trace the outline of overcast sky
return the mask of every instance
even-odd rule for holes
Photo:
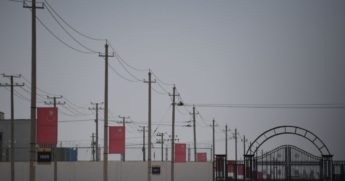
[[[186,104],[345,104],[345,87],[343,82],[345,74],[345,1],[294,0],[284,1],[168,1],[62,0],[56,1],[48,0],[49,5],[68,23],[82,33],[102,39],[107,38],[118,54],[130,65],[146,71],[135,70],[127,66],[128,71],[141,80],[148,79],[146,70],[151,69],[158,79],[168,84],[159,83],[165,90],[157,83],[152,86],[161,93],[171,92],[173,82]],[[37,86],[45,92],[39,91],[38,106],[45,106],[42,102],[47,92],[63,96],[73,103],[66,102],[66,106],[60,107],[59,124],[59,140],[65,145],[89,146],[94,128],[94,113],[84,109],[90,106],[90,102],[103,101],[104,87],[104,60],[96,53],[86,54],[78,52],[66,46],[53,37],[41,24],[37,21]],[[224,135],[223,130],[226,123],[231,129],[236,128],[251,141],[264,131],[278,125],[293,125],[303,127],[317,134],[326,144],[336,159],[345,159],[345,147],[343,143],[345,123],[345,109],[273,109],[213,108],[197,107],[197,141],[199,147],[210,147],[212,143],[210,123],[214,117],[218,125],[216,137],[216,153],[220,154],[224,153]],[[13,74],[22,74],[26,80],[31,81],[31,12],[20,3],[3,0],[0,4],[0,62],[0,73]],[[111,65],[123,76],[131,81],[123,79],[110,69],[109,76],[109,98],[110,120],[119,120],[117,115],[129,115],[134,123],[128,124],[127,145],[141,144],[141,133],[137,131],[139,123],[147,123],[147,84],[137,80],[124,69],[116,58],[110,58]],[[171,134],[171,100],[167,94],[163,95],[153,92],[152,99],[153,129]],[[47,8],[38,10],[37,16],[60,39],[73,47],[84,51],[88,51],[72,40],[56,23]],[[262,145],[266,151],[283,144],[294,144],[315,154],[319,154],[311,143],[297,136],[279,136]],[[15,97],[15,118],[30,118],[30,94],[21,88],[15,88],[23,96]],[[104,52],[104,41],[91,40],[77,34],[63,24],[66,28],[78,41],[92,50]],[[9,119],[10,109],[10,92],[4,88],[0,88],[0,109]],[[192,128],[176,127],[180,143],[192,143]],[[191,107],[178,108],[176,121],[179,126],[192,118],[186,111],[192,111]],[[233,140],[229,140],[229,158],[234,158]],[[16,82],[26,82],[25,90],[30,90],[30,84],[22,78]],[[100,137],[103,138],[103,121],[100,125]],[[0,82],[9,82],[4,78],[0,77]],[[132,155],[134,160],[142,157]],[[99,117],[103,120],[103,111]],[[242,145],[238,149],[242,154]]]

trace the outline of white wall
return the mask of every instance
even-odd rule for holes
[[[103,172],[103,162],[58,162],[58,181],[101,181]],[[109,181],[122,181],[145,180],[147,179],[147,162],[135,161],[122,162],[116,161],[109,161],[108,171],[109,175]],[[204,181],[208,181],[212,180],[212,166],[211,162],[198,163],[190,162],[185,163],[175,163],[175,181],[188,181],[193,180]],[[36,168],[36,181],[46,181],[53,180],[53,163],[49,164],[38,164]],[[152,175],[152,181],[170,181],[170,162],[152,162],[152,165],[161,165],[161,175]],[[29,162],[16,162],[15,166],[16,170],[16,180],[21,181],[28,181],[29,173]],[[0,162],[0,181],[10,181],[10,162]]]

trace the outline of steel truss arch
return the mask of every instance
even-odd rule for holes
[[[263,144],[270,139],[276,136],[283,135],[287,134],[300,136],[306,139],[312,143],[319,151],[321,155],[331,155],[329,150],[322,140],[315,134],[312,132],[306,129],[296,126],[292,126],[286,125],[284,126],[280,126],[272,128],[264,132],[257,137],[250,145],[246,152],[247,155],[254,155]]]

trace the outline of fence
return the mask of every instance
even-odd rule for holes
[[[103,159],[103,147],[99,147],[98,154],[97,156],[95,147],[85,147],[79,146],[65,147],[57,146],[57,159],[60,161],[95,161]],[[125,150],[126,153],[125,158],[126,161],[140,161],[147,160],[147,147],[145,147],[145,156],[141,146],[127,146]],[[162,157],[163,155],[163,161],[171,161],[171,147],[163,147],[163,150],[159,146],[151,148],[152,153],[151,158],[152,161],[162,161]],[[15,147],[14,150],[15,157],[15,161],[29,161],[29,155],[30,151],[29,147]],[[1,149],[0,150],[0,162],[6,162],[10,161],[11,147],[6,147]],[[187,148],[186,152],[187,162],[194,161],[194,148]],[[212,152],[211,148],[198,148],[198,152],[206,152],[207,156],[207,161],[211,161],[212,156]],[[109,154],[109,160],[117,161],[122,159],[120,154]],[[44,147],[53,150],[50,146],[46,146]]]

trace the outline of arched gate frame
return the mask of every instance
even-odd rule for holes
[[[320,162],[320,180],[332,180],[332,156],[329,150],[322,140],[316,135],[310,131],[306,129],[300,127],[294,126],[279,126],[268,130],[264,132],[260,135],[251,143],[244,156],[245,158],[244,162],[245,164],[244,172],[245,174],[245,180],[257,180],[256,175],[252,174],[256,172],[256,166],[254,156],[260,147],[267,141],[272,138],[276,136],[283,135],[296,135],[306,139],[312,143],[320,152],[322,158]],[[285,180],[290,180],[289,175]]]

